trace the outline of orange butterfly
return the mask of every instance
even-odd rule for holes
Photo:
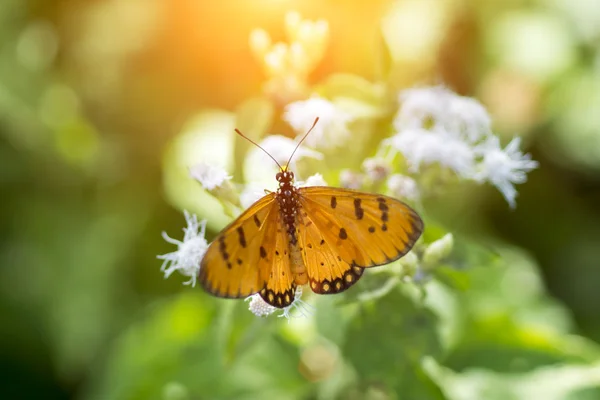
[[[423,231],[423,221],[415,211],[401,201],[387,196],[331,187],[294,187],[294,173],[288,170],[289,162],[282,168],[270,154],[281,170],[275,175],[279,185],[278,191],[269,193],[256,202],[221,232],[208,248],[201,262],[199,280],[207,291],[219,297],[240,298],[259,293],[266,303],[279,308],[287,307],[293,302],[297,285],[307,284],[317,294],[330,294],[342,292],[357,282],[366,268],[387,264],[400,258],[410,250]],[[311,128],[299,143],[296,150],[317,123],[318,117]],[[236,129],[237,133],[258,146]]]

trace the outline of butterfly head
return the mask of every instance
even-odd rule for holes
[[[279,187],[285,186],[292,185],[294,180],[294,174],[292,171],[288,171],[287,168],[282,168],[281,171],[276,174],[276,179],[279,183]]]

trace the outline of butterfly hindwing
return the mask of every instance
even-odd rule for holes
[[[290,305],[294,299],[296,287],[294,281],[294,277],[291,271],[290,262],[291,257],[289,243],[288,235],[281,220],[281,216],[278,211],[278,217],[276,223],[277,231],[273,243],[265,243],[265,247],[267,251],[266,257],[271,261],[272,267],[266,284],[260,294],[264,301],[275,307],[282,308]]]
[[[299,226],[299,242],[303,260],[308,276],[308,282],[313,292],[321,294],[340,293],[356,283],[363,273],[363,268],[353,264],[343,259],[338,252],[335,238],[331,235],[331,231],[321,228],[319,224],[321,217],[318,211],[312,212],[307,212],[300,217],[302,222]]]
[[[423,230],[423,221],[409,206],[398,200],[387,196],[371,194],[345,189],[326,187],[305,187],[299,189],[302,223],[299,227],[304,234],[299,235],[311,287],[316,293],[337,293],[348,288],[360,278],[363,268],[387,264],[401,257],[411,249]]]
[[[273,258],[267,255],[280,234],[277,232],[279,212],[274,193],[270,193],[256,202],[238,218],[225,228],[215,239],[208,248],[201,262],[199,280],[207,291],[219,297],[235,298],[246,297],[262,290],[268,281],[273,265]]]

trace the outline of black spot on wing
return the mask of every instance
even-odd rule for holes
[[[339,232],[339,238],[343,240],[347,239],[348,237],[347,233],[345,229],[346,228],[341,228]]]
[[[361,220],[364,216],[364,210],[361,206],[361,199],[359,198],[355,198],[354,201],[354,209],[355,215],[358,220]]]
[[[245,233],[243,227],[241,227],[241,226],[237,228],[238,237],[240,245],[244,248],[245,248],[247,244],[246,242]]]

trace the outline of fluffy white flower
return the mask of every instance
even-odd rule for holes
[[[246,298],[246,301],[249,301],[249,310],[255,315],[261,317],[267,316],[275,312],[277,308],[265,302],[262,298],[259,293],[253,295]]]
[[[485,108],[480,102],[473,98],[466,97],[462,96],[454,95],[449,102],[448,106],[448,115],[445,121],[445,129],[449,131],[458,133],[471,143],[475,143],[481,139],[491,135],[491,119]]]
[[[491,134],[491,119],[485,108],[475,99],[458,95],[450,90],[442,86],[415,88],[406,90],[400,93],[399,99],[402,104],[400,109],[394,120],[394,125],[397,130],[420,128],[435,130],[442,130],[461,138],[470,143],[474,143]]]
[[[302,182],[298,182],[298,186],[300,187],[317,186],[328,186],[322,175],[319,173],[317,173],[309,177],[304,181]]]
[[[412,172],[418,172],[421,166],[436,163],[453,170],[460,176],[467,178],[473,174],[474,168],[475,153],[472,147],[462,140],[444,131],[431,131],[423,129],[408,129],[402,131],[386,141],[396,150],[402,153],[408,164],[409,168]]]
[[[361,188],[364,183],[365,179],[365,174],[359,173],[346,169],[345,169],[340,172],[340,185],[345,188],[357,190]]]
[[[290,318],[295,317],[306,317],[312,314],[314,307],[301,300],[302,292],[302,287],[297,287],[296,290],[294,300],[290,305],[282,309],[282,314],[278,316],[287,318],[289,323]],[[277,311],[279,309],[270,305],[263,300],[259,293],[247,297],[245,301],[249,301],[249,310],[255,315],[260,317],[267,316]],[[296,310],[297,315],[291,314]]]
[[[524,154],[519,150],[521,138],[515,138],[507,145],[505,149],[502,149],[498,138],[492,135],[488,140],[476,147],[477,153],[482,157],[482,161],[478,165],[478,171],[475,177],[478,181],[487,181],[497,187],[512,208],[516,206],[515,200],[517,192],[513,185],[525,182],[527,178],[526,173],[538,167],[539,163],[531,159],[530,154]]]
[[[160,270],[164,272],[164,277],[167,278],[176,270],[183,275],[190,277],[190,280],[184,283],[195,286],[201,260],[208,246],[208,244],[205,238],[206,220],[198,221],[196,215],[192,215],[186,211],[184,211],[187,227],[183,229],[184,233],[183,241],[170,238],[164,231],[162,234],[163,238],[169,243],[177,245],[177,250],[173,252],[157,256],[158,259],[164,260]]]
[[[226,180],[230,180],[231,178],[223,168],[202,162],[197,164],[190,168],[189,172],[191,177],[199,181],[203,187],[207,190],[213,190],[218,187],[222,185]]]
[[[404,129],[425,128],[430,128],[443,121],[447,115],[449,98],[452,93],[447,89],[441,86],[436,87],[418,88],[407,89],[401,92],[399,96],[401,107],[394,120],[394,127],[399,131]]]
[[[394,196],[405,199],[412,200],[419,200],[420,194],[416,181],[409,177],[404,175],[398,174],[393,174],[388,178],[387,183],[388,187]]]
[[[319,97],[313,97],[307,100],[294,102],[287,105],[284,112],[283,119],[289,123],[299,136],[303,136],[312,126],[316,117],[319,117],[319,121],[307,137],[306,142],[309,146],[317,148],[333,148],[338,147],[344,144],[350,135],[348,125],[353,119],[352,115],[342,110],[337,106],[329,101]]]
[[[275,159],[280,165],[285,166],[297,146],[298,142],[290,138],[280,135],[272,135],[267,137],[259,143],[261,147]],[[317,151],[301,146],[296,151],[292,160],[292,163],[306,157],[310,158],[319,159],[319,160],[323,158],[323,154]],[[268,163],[273,164],[273,161],[259,148],[253,148],[249,157],[258,160],[264,164]]]
[[[362,166],[367,175],[372,181],[376,182],[380,182],[386,179],[391,172],[392,169],[388,162],[384,159],[379,157],[372,157],[364,160]]]

